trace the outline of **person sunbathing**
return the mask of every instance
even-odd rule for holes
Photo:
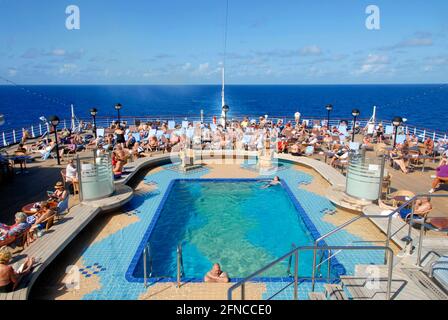
[[[49,194],[48,197],[49,197],[49,201],[53,201],[60,202],[64,200],[67,196],[67,192],[65,189],[63,182],[59,181],[58,181],[55,186],[54,185],[55,190],[54,192]]]
[[[204,282],[226,283],[228,283],[229,279],[227,273],[222,271],[219,264],[215,263],[212,268],[204,277]]]
[[[14,291],[20,281],[22,277],[30,272],[34,264],[34,258],[27,257],[24,264],[17,271],[9,264],[12,258],[11,252],[5,248],[0,250],[0,293],[6,293]]]
[[[340,161],[347,160],[349,156],[349,152],[348,149],[344,147],[337,152],[336,152],[331,160],[330,164],[332,167],[336,167],[336,166]]]
[[[437,174],[432,183],[432,187],[430,191],[429,189],[429,193],[434,193],[441,183],[448,183],[448,164],[446,164],[439,166],[436,170]]]
[[[15,216],[15,224],[9,226],[5,224],[0,224],[0,247],[8,245],[15,244],[19,241],[21,236],[30,228],[30,224],[27,223],[27,215],[22,212],[18,212]]]
[[[148,148],[151,152],[153,151],[157,151],[155,150],[159,147],[159,143],[156,136],[151,136],[151,138],[149,140],[148,144]]]
[[[41,209],[34,215],[27,218],[28,222],[32,223],[31,227],[29,231],[31,236],[30,240],[33,241],[34,239],[33,235],[36,231],[40,231],[45,229],[47,224],[47,219],[54,215],[55,213],[54,209],[49,205],[51,204],[47,202],[43,202],[41,205]]]
[[[390,156],[391,160],[396,164],[399,166],[403,173],[407,174],[408,172],[407,166],[405,161],[404,158],[403,152],[398,150],[396,147],[395,149],[391,151]]]
[[[421,199],[419,199],[415,201],[414,208],[414,218],[423,218],[427,216],[432,209],[432,206],[430,202],[430,198],[428,197],[424,197]],[[410,219],[412,213],[412,209],[402,209],[400,212],[400,216],[406,221]]]

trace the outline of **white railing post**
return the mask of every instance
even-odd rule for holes
[[[64,129],[66,129],[66,122],[65,118],[63,122],[64,124]]]
[[[39,135],[42,136],[42,126],[39,122]]]
[[[31,128],[31,132],[32,138],[35,138],[34,127],[32,124]]]
[[[426,129],[424,129],[423,132],[423,139],[422,137],[423,141],[424,141],[426,137]]]
[[[414,135],[417,135],[417,129],[418,128],[414,127]]]
[[[13,142],[16,143],[16,132],[14,128],[13,131]]]
[[[433,135],[433,141],[437,140],[436,139],[436,132],[434,132]]]
[[[2,134],[3,140],[3,146],[8,146],[5,135],[4,131]]]
[[[409,134],[408,126],[406,126],[406,134]]]

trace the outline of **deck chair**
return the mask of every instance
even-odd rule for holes
[[[171,130],[175,129],[175,121],[171,120],[169,121],[168,122],[168,129]]]
[[[155,129],[151,129],[148,134],[148,137],[155,136],[157,132],[157,130]]]
[[[347,130],[347,126],[345,125],[339,125],[338,128],[338,130],[342,135],[347,136],[348,134]]]
[[[190,139],[192,139],[194,135],[194,128],[188,128],[186,131],[186,136]]]
[[[54,154],[54,150],[56,145],[54,145],[51,150],[42,152],[42,155],[41,160],[45,161],[46,160],[51,157],[51,158],[55,159],[57,157]]]
[[[136,142],[140,142],[141,141],[141,137],[139,133],[132,133],[132,138],[133,136]]]
[[[406,139],[406,135],[397,135],[396,142],[398,144],[402,144],[404,143]]]
[[[394,131],[394,127],[391,125],[389,125],[385,127],[385,131],[384,134],[387,135],[391,136],[392,135]]]
[[[367,126],[366,134],[369,135],[374,135],[375,128],[375,124],[371,123],[370,122]]]
[[[98,137],[104,137],[105,135],[105,129],[103,128],[98,128],[100,129],[96,129],[96,133]]]
[[[358,152],[360,148],[360,143],[358,142],[350,142],[349,144],[349,148],[350,150]]]
[[[68,212],[69,210],[69,194],[64,200],[58,203],[56,210],[55,219],[59,219],[59,216]]]
[[[305,155],[310,156],[312,156],[314,153],[314,147],[312,146],[307,146],[305,149]]]

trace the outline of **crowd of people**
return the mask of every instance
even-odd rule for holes
[[[38,238],[42,237],[44,233],[54,221],[62,212],[63,208],[60,204],[68,201],[68,195],[63,182],[57,182],[53,192],[47,192],[47,198],[43,201],[37,202],[28,208],[26,212],[17,212],[15,215],[15,223],[11,225],[0,223],[0,293],[12,291],[19,283],[22,276],[31,271],[34,264],[34,258],[27,258],[23,266],[19,267],[17,271],[8,264],[15,253],[21,252],[26,246],[30,245]]]

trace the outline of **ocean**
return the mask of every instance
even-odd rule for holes
[[[370,118],[373,106],[377,105],[377,118],[389,120],[396,116],[407,118],[409,124],[419,127],[448,132],[448,84],[417,85],[226,85],[226,102],[230,107],[229,118],[246,115],[292,116],[297,110],[304,116],[317,116],[326,117],[325,105],[333,103],[334,109],[331,116],[335,118],[351,119],[351,110],[357,107],[361,112],[361,118]],[[100,116],[116,116],[114,105],[119,102],[124,106],[120,113],[125,116],[164,115],[198,116],[203,108],[206,119],[220,114],[221,98],[221,86],[215,85],[163,86],[159,85],[98,85],[24,86],[2,85],[0,89],[0,113],[5,114],[6,124],[0,128],[0,132],[37,124],[40,116],[58,115],[62,119],[70,119],[70,104],[74,104],[77,117],[90,117],[89,108],[97,107]]]

